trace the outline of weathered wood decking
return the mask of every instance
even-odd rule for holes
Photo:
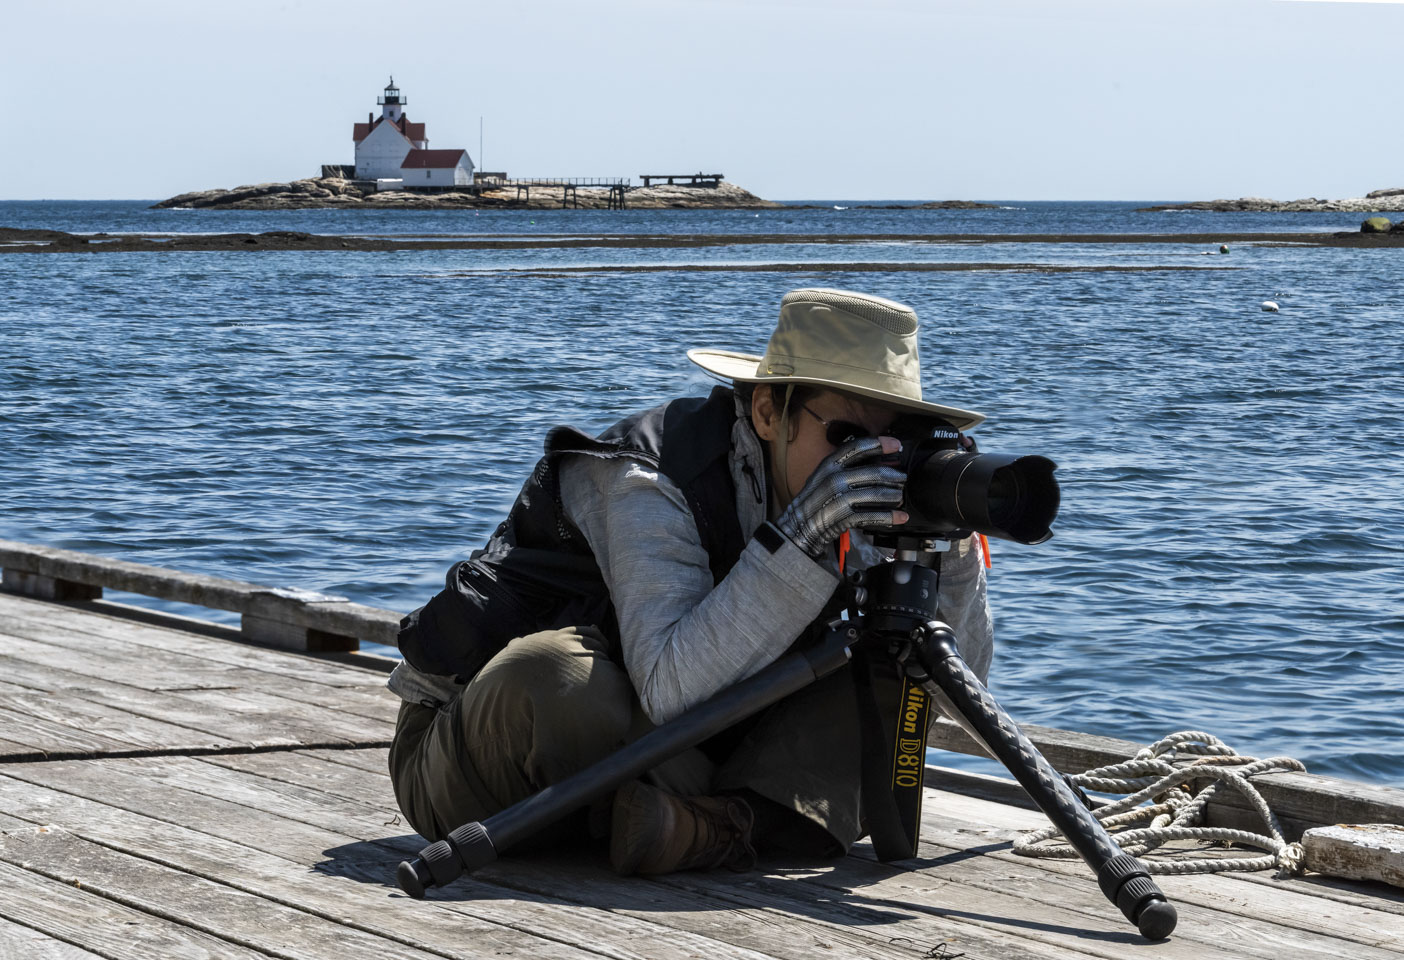
[[[384,665],[356,655],[299,654],[239,643],[235,631],[144,614],[101,601],[57,602],[0,594],[0,958],[400,958],[524,956],[539,960],[578,958],[835,958],[1198,958],[1404,957],[1404,896],[1389,887],[1309,877],[1275,882],[1265,874],[1160,878],[1182,917],[1173,940],[1148,944],[1106,902],[1082,864],[1026,860],[1009,852],[1013,835],[1044,823],[1005,781],[930,769],[921,860],[882,866],[864,843],[840,863],[800,864],[767,861],[754,873],[692,873],[655,879],[622,879],[611,874],[601,855],[589,853],[506,860],[415,902],[394,886],[394,865],[424,844],[398,817],[385,767],[397,701],[383,689]]]

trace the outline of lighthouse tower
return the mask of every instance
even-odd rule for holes
[[[384,88],[383,95],[378,98],[378,104],[382,105],[382,118],[397,124],[403,113],[403,106],[408,100],[402,96],[391,75],[388,85]]]

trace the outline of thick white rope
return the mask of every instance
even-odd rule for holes
[[[1301,872],[1304,854],[1301,844],[1285,842],[1278,819],[1249,779],[1263,773],[1279,770],[1305,772],[1305,767],[1295,759],[1284,757],[1264,759],[1242,756],[1213,736],[1199,731],[1179,731],[1139,751],[1131,760],[1069,776],[1079,787],[1101,793],[1130,795],[1095,810],[1095,814],[1126,853],[1141,858],[1151,874],[1181,874],[1276,869],[1283,875]],[[1232,788],[1246,797],[1266,827],[1267,834],[1201,825],[1206,804],[1222,790]],[[1242,844],[1266,851],[1264,856],[1149,861],[1142,855],[1168,841],[1183,839]],[[1063,836],[1052,826],[1020,837],[1013,845],[1014,853],[1032,857],[1072,859],[1079,855],[1070,845],[1047,843]],[[1194,794],[1186,784],[1192,781],[1214,781]],[[1149,825],[1136,829],[1123,829],[1147,820]]]

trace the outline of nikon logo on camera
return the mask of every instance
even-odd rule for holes
[[[917,685],[909,678],[905,678],[899,720],[899,733],[895,740],[895,748],[892,772],[892,786],[894,793],[913,791],[915,797],[908,803],[915,803],[918,810],[923,775],[927,732],[929,724],[930,700],[923,688]]]

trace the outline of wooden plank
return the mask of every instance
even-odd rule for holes
[[[376,790],[386,790],[383,774],[367,772],[368,802],[360,803],[365,813],[357,813],[355,804],[332,803],[321,815],[308,808],[322,803],[311,789],[304,792],[279,788],[277,784],[259,784],[247,790],[234,790],[220,778],[198,783],[199,794],[191,795],[173,782],[148,782],[151,767],[158,765],[155,761],[122,761],[85,764],[44,764],[45,768],[81,767],[100,768],[106,776],[94,775],[90,784],[81,790],[95,792],[105,800],[123,805],[131,801],[133,790],[141,794],[140,800],[155,814],[165,819],[178,818],[184,822],[187,813],[201,816],[217,832],[226,831],[234,839],[259,847],[266,846],[276,850],[280,856],[290,856],[289,851],[302,850],[310,859],[331,854],[333,861],[342,864],[357,863],[370,874],[380,871],[382,877],[388,873],[389,863],[373,863],[366,851],[372,848],[390,852],[389,861],[416,850],[421,841],[413,837],[383,837],[384,827],[376,823],[373,815],[381,813],[380,803],[374,799]],[[868,880],[841,884],[851,899],[852,890],[863,890],[863,896],[856,899],[859,916],[886,915],[899,908],[915,909],[919,917],[936,916],[944,923],[968,921],[980,925],[981,918],[994,937],[1010,933],[999,928],[998,915],[992,921],[988,905],[981,907],[984,895],[976,886],[974,893],[962,894],[972,902],[966,907],[963,900],[952,901],[952,892],[942,889],[931,893],[932,904],[911,908],[905,893],[880,899],[893,900],[893,904],[870,902]],[[1116,956],[1122,941],[1096,941],[1098,926],[1089,926],[1094,920],[1109,925],[1102,933],[1107,936],[1125,936],[1127,928],[1102,900],[1089,880],[1084,884],[1090,903],[1083,906],[1086,913],[1057,921],[1047,921],[1061,931],[1081,931],[1080,937],[1067,932],[1069,949],[1085,954]],[[341,848],[327,851],[328,844],[309,843],[310,837],[327,834],[308,825],[328,816],[344,829],[348,836],[361,836],[363,841],[348,843],[343,836]],[[827,905],[836,896],[827,886],[824,891],[807,894],[792,892],[784,894],[795,906],[781,907],[769,902],[758,909],[771,909],[786,917],[790,909],[799,910],[803,904],[823,903]],[[950,927],[923,927],[918,941],[929,948],[940,942],[939,932]],[[482,888],[473,886],[464,889],[456,885],[450,893],[456,896],[483,896]],[[238,823],[229,822],[226,811],[230,807],[244,810],[245,819]],[[711,913],[719,909],[715,903],[702,900],[693,912]],[[736,879],[727,875],[717,874],[714,881],[725,887],[736,886]],[[1057,867],[1052,867],[1052,878],[1040,882],[1045,886],[1057,887],[1066,882],[1057,878]],[[661,923],[682,923],[671,915],[678,911],[662,910],[658,919]],[[940,910],[964,910],[976,917],[948,916],[936,912]],[[71,776],[60,777],[62,788],[72,793],[75,789]],[[1023,902],[1016,898],[1015,917],[1026,919],[1027,909],[1016,904]],[[115,779],[109,774],[112,767],[122,767],[130,771]],[[283,775],[285,780],[292,781],[299,779],[296,768]],[[219,791],[239,802],[220,801],[213,795]],[[1043,873],[1051,869],[1040,865],[1028,865],[1027,869]],[[198,761],[163,761],[159,764],[190,765]],[[1344,955],[1367,957],[1372,955],[1367,949]],[[1092,930],[1094,949],[1082,942]],[[491,878],[499,888],[504,881],[501,875],[493,874]],[[1055,943],[1043,944],[1050,952],[1061,948]],[[1249,950],[1238,954],[1244,956],[1266,956]],[[782,933],[782,938],[800,936],[792,931]],[[1139,942],[1132,931],[1127,945]],[[1189,939],[1189,934],[1182,933],[1173,942]],[[1214,956],[1206,947],[1200,951],[1203,956]],[[1339,955],[1339,951],[1325,950],[1325,956]],[[901,929],[913,929],[904,918]],[[601,863],[596,877],[605,877]],[[190,800],[173,800],[180,795],[188,795]],[[1111,952],[1101,949],[1106,942],[1111,944]],[[997,956],[1006,951],[992,951],[986,955]],[[777,919],[777,929],[783,931],[785,926]],[[1045,931],[1034,930],[1037,940]],[[757,944],[751,942],[742,945],[753,949]],[[475,902],[471,909],[478,910],[482,906]],[[1277,948],[1280,953],[1284,949],[1278,941]],[[1297,943],[1296,939],[1288,938],[1287,943]],[[712,896],[715,901],[718,892],[714,890]],[[266,808],[263,813],[254,806]],[[536,876],[544,876],[538,868]],[[1071,868],[1077,865],[1057,865]],[[1021,932],[1008,935],[1019,937]],[[120,785],[115,780],[127,781]],[[646,903],[639,908],[648,909]]]
[[[555,857],[507,858],[476,873],[503,886],[544,894],[560,895],[586,906],[600,906],[713,937],[789,960],[809,960],[816,956],[862,960],[911,960],[916,957],[955,956],[1000,958],[1006,960],[1110,958],[1113,954],[1074,946],[1032,942],[1019,931],[1005,931],[982,926],[956,914],[935,918],[890,905],[879,909],[852,905],[847,898],[805,887],[799,879],[814,871],[810,868],[781,867],[741,874],[690,875],[678,884],[671,878],[627,879],[614,876],[597,857],[591,861]]]
[[[109,960],[267,960],[269,954],[252,950],[186,926],[110,900],[68,882],[59,882],[8,863],[0,863],[0,917],[94,952]]]
[[[246,671],[200,658],[169,653],[154,658],[142,647],[107,638],[103,657],[94,657],[80,647],[83,638],[69,637],[60,642],[14,637],[0,624],[0,649],[6,650],[6,656],[42,666],[49,670],[63,670],[99,682],[83,684],[90,689],[109,679],[137,688],[179,691],[185,701],[201,704],[211,720],[223,709],[257,715],[266,713],[286,735],[300,731],[301,739],[324,743],[336,739],[349,743],[386,742],[392,734],[400,701],[381,686],[369,691],[305,683],[299,679],[282,677],[271,671]]]
[[[250,715],[217,709],[220,697],[217,693],[156,691],[40,665],[8,655],[0,655],[0,675],[8,678],[15,687],[51,697],[64,703],[105,707],[164,722],[185,731],[183,738],[172,739],[168,747],[196,752],[211,749],[262,749],[311,743],[331,744],[320,725],[310,731],[295,721],[290,724],[281,712]],[[0,744],[0,757],[10,757],[15,753]],[[343,738],[336,738],[338,744],[345,742]]]
[[[965,897],[942,890],[939,900],[945,905],[978,900],[986,911],[1002,897],[1011,916],[1027,918],[1027,902],[1036,901],[1041,887],[1044,897],[1055,898],[1048,906],[1053,913],[1075,909],[1080,916],[1055,918],[1050,915],[1047,923],[1069,927],[1075,922],[1105,924],[1105,933],[1120,935],[1131,929],[1116,910],[1103,899],[1092,878],[1081,863],[1048,865],[1040,861],[1013,858],[1015,874],[1023,877],[1014,886],[1019,895],[1012,898],[1006,892],[1011,870],[1007,864],[980,863],[972,882],[972,868],[953,868],[944,880],[976,887],[978,891]],[[598,863],[571,882],[563,885],[562,864],[553,861],[545,871],[528,866],[525,870],[514,870],[510,863],[495,865],[478,874],[495,882],[538,892],[561,895],[563,889],[572,891],[566,895],[579,902],[594,903],[588,896],[602,895],[608,888],[608,879]],[[1199,921],[1210,933],[1193,939],[1195,955],[1211,956],[1213,943],[1226,936],[1230,942],[1241,925],[1240,921],[1217,915],[1218,901],[1227,898],[1218,894],[1195,901],[1195,906],[1204,909],[1207,918]],[[370,796],[382,777],[377,774],[364,776],[361,788],[356,787],[356,777],[338,776],[338,792],[360,797]],[[295,780],[310,784],[321,773],[315,768],[310,772],[304,763],[277,770],[275,775],[282,780]],[[1075,884],[1082,884],[1081,898],[1074,904],[1063,903],[1061,898],[1069,876],[1076,876]],[[342,821],[349,830],[374,831],[374,822],[360,816]],[[248,761],[267,768],[282,758],[232,758],[232,764],[244,767]],[[1236,946],[1232,956],[1274,956],[1274,949],[1266,948],[1257,953],[1244,952]],[[294,802],[298,791],[275,787],[276,794]],[[222,788],[216,779],[198,787],[213,793]],[[1256,938],[1272,944],[1272,933],[1253,932]],[[1352,945],[1344,952],[1345,956],[1366,956]],[[1307,897],[1292,904],[1293,908],[1312,903]],[[1211,883],[1225,884],[1218,878],[1193,878]],[[1041,819],[1041,815],[1021,810],[1026,818]],[[929,930],[922,936],[927,939],[938,936],[939,931]],[[719,882],[729,886],[736,882],[724,876]],[[1319,935],[1320,931],[1307,930],[1306,939]],[[989,935],[997,938],[1009,931],[997,930]],[[1051,946],[1072,949],[1070,942]],[[1272,929],[1274,920],[1270,917],[1264,926]],[[271,800],[253,801],[271,807]],[[964,931],[965,942],[969,942],[972,933]],[[1323,949],[1323,955],[1334,956],[1330,949]],[[932,796],[929,801],[935,805],[938,797]],[[671,877],[658,882],[674,883]],[[1244,915],[1262,924],[1262,919]],[[1139,942],[1139,937],[1131,930],[1131,936]],[[280,809],[287,810],[289,803],[283,803]],[[1337,933],[1350,934],[1342,927]]]
[[[300,750],[296,758],[267,754],[246,754],[201,758],[205,763],[250,775],[313,790],[330,797],[363,802],[368,797],[384,798],[393,794],[387,765],[373,772],[362,768],[324,759],[324,755],[313,755]],[[360,751],[334,751],[340,754],[352,754]]]
[[[1330,932],[1288,922],[1297,918],[1274,909],[1272,904],[1260,901],[1243,906],[1241,893],[1237,905],[1228,890],[1232,883],[1220,881],[1226,891],[1207,896],[1191,894],[1185,877],[1157,877],[1157,881],[1179,911],[1181,920],[1173,938],[1181,943],[1198,942],[1229,952],[1231,956],[1271,958],[1286,955],[1334,956],[1344,958],[1383,958],[1400,956],[1395,948],[1367,945],[1353,928]],[[986,889],[1016,890],[1028,903],[1052,902],[1090,914],[1100,913],[1117,921],[1120,913],[1103,898],[1090,872],[1082,863],[1031,861],[1009,855],[1006,843],[973,844],[978,835],[966,828],[952,843],[922,844],[922,859],[908,884],[919,886],[949,870],[958,873],[966,883]],[[871,857],[870,848],[860,847],[858,853]]]
[[[572,960],[588,953],[502,924],[489,923],[452,911],[420,909],[405,897],[387,897],[383,881],[387,869],[394,869],[387,856],[362,864],[342,864],[340,870],[316,869],[242,845],[91,801],[28,785],[17,790],[13,781],[4,794],[13,813],[39,820],[58,810],[70,832],[122,852],[130,853],[327,917],[372,932],[381,932],[413,946],[461,956],[461,945],[472,944],[471,956],[484,954],[528,956],[549,960]]]
[[[134,623],[140,623],[243,645],[266,646],[251,640],[240,628],[196,617],[110,600],[96,600],[80,604],[64,603],[69,607]],[[336,662],[373,670],[383,674],[389,674],[399,662],[399,657],[366,650],[324,650],[288,651],[284,651],[313,657],[322,662]]]
[[[267,587],[242,581],[183,572],[89,554],[0,539],[0,565],[6,572],[5,584],[22,586],[23,577],[16,578],[15,574],[35,574],[53,581],[96,586],[140,594],[168,600],[247,614],[264,621],[296,625],[313,630],[394,646],[401,614],[306,591]]]
[[[103,736],[0,708],[0,738],[16,743],[18,748],[0,748],[0,759],[8,761],[44,756],[69,758],[109,754],[126,755],[143,752],[206,752],[219,749],[259,749],[298,745],[341,746],[366,744],[389,745],[395,727],[389,718],[377,721],[301,702],[293,697],[226,689],[159,693],[106,683],[99,678],[77,675],[77,685],[52,693],[54,716],[61,718],[67,710],[79,717],[108,709],[128,714],[128,727],[161,723],[161,728],[147,726],[148,738]],[[162,729],[170,736],[157,739],[155,730]],[[6,665],[6,658],[0,657],[0,670]]]
[[[745,915],[734,907],[701,909],[696,897],[649,888],[646,906],[629,907],[640,900],[639,881],[618,878],[608,871],[600,855],[584,860],[528,860],[491,866],[474,877],[549,897],[565,897],[574,903],[668,925],[683,931],[724,940],[737,947],[798,960],[811,956],[817,944],[827,957],[910,957],[911,946],[890,947],[886,934],[875,939],[863,933],[853,933],[841,924],[827,924],[816,933],[814,917],[784,911],[758,910]],[[344,766],[329,777],[324,764],[308,764],[300,754],[296,764],[287,764],[281,754],[210,759],[207,764],[241,770],[255,770],[276,783],[262,785],[257,793],[235,789],[225,776],[181,780],[188,788],[231,797],[310,822],[331,825],[305,806],[330,786],[334,797],[352,799],[351,808],[338,801],[324,806],[339,827],[371,839],[384,833],[384,826],[376,827],[384,809],[376,803],[366,809],[365,799],[389,788],[383,766],[375,772]],[[1029,953],[1013,938],[955,921],[945,940],[976,948],[987,956],[1049,956],[1048,952]],[[1081,958],[1089,955],[1070,950],[1057,954]]]
[[[68,760],[37,764],[10,764],[0,767],[0,798],[17,789],[11,781],[32,784],[190,828],[217,837],[310,863],[324,859],[323,852],[346,844],[346,834],[266,812],[237,801],[149,782],[141,765],[151,760]],[[402,851],[418,850],[415,838],[401,842]]]
[[[1404,826],[1393,824],[1338,824],[1311,830],[1303,838],[1307,868],[1334,876],[1383,882],[1404,888]]]
[[[290,780],[250,775],[239,770],[194,758],[160,757],[123,761],[125,769],[138,774],[147,784],[232,800],[246,806],[360,839],[377,839],[385,835],[385,827],[397,809],[388,779],[368,779],[368,789],[379,788],[379,792],[358,797],[335,796]],[[296,754],[281,752],[263,755],[274,762],[283,761],[288,767],[301,766],[301,758]]]
[[[402,852],[367,843],[356,844],[353,856],[338,855],[311,868],[283,857],[107,805],[0,778],[0,793],[8,809],[27,817],[45,819],[56,805],[74,833],[117,851],[127,852],[285,904],[296,905],[321,916],[451,956],[507,953],[542,958],[572,958],[586,954],[632,960],[686,960],[698,956],[764,960],[765,954],[734,948],[702,936],[681,935],[604,910],[583,909],[546,898],[521,898],[508,890],[472,880],[458,891],[481,899],[469,905],[437,899],[422,903],[386,891]],[[270,814],[259,840],[278,837],[281,818]],[[149,790],[154,805],[159,807],[159,789]]]
[[[74,685],[116,693],[118,684],[132,690],[184,692],[202,690],[257,691],[371,720],[392,721],[400,701],[382,685],[371,687],[331,686],[277,674],[273,669],[257,670],[230,666],[203,658],[170,652],[153,653],[151,648],[130,644],[116,637],[92,638],[104,646],[103,657],[95,657],[83,647],[83,634],[60,641],[19,637],[0,625],[0,655],[16,672],[12,680],[41,690]]]
[[[1102,898],[1082,863],[1052,864],[1010,856],[1006,858],[1025,872],[1030,883],[1048,886],[1047,870],[1060,871],[1066,877],[1077,877],[1075,882],[1085,885],[1083,908],[1086,912],[1100,916],[1110,909],[1113,923],[1121,923],[1119,916]],[[1190,883],[1200,892],[1194,903],[1202,907],[1218,909],[1224,902],[1234,900],[1233,881],[1222,877],[1171,878],[1176,883]],[[1278,914],[1288,923],[1309,917],[1324,903],[1308,896],[1287,896],[1277,902]],[[340,777],[338,792],[361,798],[374,795],[375,784],[384,782],[384,774],[378,772],[362,781],[364,786],[357,788],[355,777]],[[1329,931],[1308,924],[1303,929],[1332,936],[1350,937],[1351,924],[1331,924]],[[306,765],[301,764],[280,770],[278,776],[288,779],[305,780]],[[1036,812],[1023,810],[1013,812],[1024,823],[1040,826],[1046,821]],[[265,767],[275,764],[282,758],[248,758]],[[223,789],[216,779],[200,787],[213,793]],[[373,813],[370,819],[358,818],[361,829],[374,830]],[[1363,921],[1369,917],[1368,910],[1350,913],[1351,919]],[[927,811],[939,809],[939,801],[932,796]],[[996,869],[1000,877],[1005,876],[1010,868],[1002,864]],[[1055,880],[1050,887],[1056,892],[1067,881]],[[1221,926],[1230,922],[1216,917],[1211,923]],[[233,764],[243,765],[245,758],[234,758]],[[999,810],[998,805],[985,803],[979,809],[993,807]],[[293,795],[279,787],[278,793],[287,797]],[[1237,899],[1246,899],[1242,891],[1238,891]],[[980,828],[971,825],[965,828],[972,831]],[[967,840],[977,834],[963,834]],[[1243,914],[1252,918],[1252,911]]]
[[[840,923],[857,924],[883,915],[901,924],[903,934],[921,942],[940,939],[949,923],[965,921],[993,935],[1021,938],[1036,952],[1077,951],[1112,960],[1119,960],[1140,954],[1168,959],[1276,957],[1274,950],[1255,948],[1248,934],[1223,939],[1233,925],[1213,917],[1212,911],[1181,909],[1181,923],[1169,941],[1147,942],[1109,903],[1087,903],[1060,896],[1065,882],[1053,877],[1006,880],[1002,885],[973,882],[962,874],[958,880],[933,877],[923,872],[872,863],[850,855],[827,869],[797,873],[791,870],[783,883],[729,884],[716,873],[678,874],[658,879],[661,883],[743,904],[795,902],[800,910],[805,903],[825,903],[825,914]]]
[[[323,760],[331,763],[350,766],[383,776],[388,777],[388,760],[389,750],[381,748],[364,748],[353,750],[323,750],[315,749],[303,751],[303,755]]]
[[[103,960],[99,955],[63,941],[41,931],[0,919],[0,960]]]
[[[1347,952],[1364,950],[1366,945],[1404,954],[1404,917],[1379,909],[1379,901],[1340,902],[1319,897],[1319,887],[1297,879],[1272,881],[1270,871],[1256,874],[1229,874],[1160,876],[1155,878],[1176,905],[1191,904],[1244,918],[1245,923],[1266,919],[1278,926],[1355,943]],[[985,870],[998,882],[1011,875],[1034,877],[1052,872],[1064,878],[1065,891],[1080,887],[1095,906],[1100,896],[1091,873],[1080,860],[1036,860],[1015,855],[1010,847],[1017,834],[1048,825],[1041,814],[979,799],[942,792],[930,797],[923,814],[922,837],[935,848],[923,871],[939,876],[956,869],[969,876]],[[983,851],[978,859],[965,855],[972,848]],[[1254,876],[1262,882],[1252,886],[1243,881]]]
[[[64,636],[78,633],[102,639],[117,637],[129,643],[155,648],[165,653],[181,653],[196,656],[216,663],[270,672],[331,686],[384,686],[384,673],[344,663],[333,655],[302,654],[233,642],[116,615],[114,606],[97,604],[72,605],[47,602],[0,593],[0,626],[15,635],[61,643]],[[103,649],[90,641],[86,644],[89,650]],[[11,629],[10,624],[25,624],[24,629]],[[69,645],[82,647],[82,642],[75,639]]]
[[[380,960],[428,960],[436,954],[243,891],[231,886],[92,843],[58,827],[0,833],[0,860],[58,882],[73,884],[121,904],[233,943],[280,957],[320,960],[329,956],[376,958]]]
[[[687,924],[672,925],[672,912],[659,913],[645,919],[630,907],[648,899],[636,885],[625,899],[598,910],[551,895],[521,897],[516,890],[470,877],[457,881],[451,890],[435,892],[430,900],[418,904],[399,897],[394,906],[420,917],[426,910],[448,913],[456,926],[468,919],[480,919],[564,945],[574,945],[596,956],[620,960],[762,960],[786,958],[788,954],[763,952],[734,944],[725,936],[712,937],[691,932]],[[368,885],[385,881],[385,867],[367,862],[347,864],[346,875]],[[461,942],[462,933],[455,927],[436,944]],[[711,928],[723,932],[731,928],[727,917],[718,917]],[[795,960],[807,960],[814,955],[808,952]],[[695,912],[697,904],[680,907]]]
[[[18,750],[4,759],[44,760],[58,754],[77,754],[86,756],[115,752],[126,752],[138,746],[131,741],[84,729],[81,725],[59,722],[0,707],[0,731],[8,741],[18,745]]]
[[[0,680],[0,737],[27,744],[42,757],[71,752],[98,754],[119,751],[165,749],[170,745],[190,742],[194,730],[91,702],[64,692],[40,692]],[[205,746],[230,747],[234,742],[202,735]],[[16,758],[0,754],[9,761]]]
[[[968,800],[988,800],[994,805],[982,808],[964,819],[993,823],[1008,822],[1011,835],[1048,825],[1039,813],[1031,819],[1020,811],[1034,811],[1032,803],[1015,781],[938,767],[927,767],[927,785],[937,789],[942,806],[953,803],[958,809]],[[1286,882],[1277,880],[1268,872],[1222,874],[1218,880],[1263,887],[1270,893],[1286,890],[1345,905],[1345,909],[1329,907],[1347,917],[1353,909],[1404,914],[1404,892],[1369,884],[1310,874],[1294,877]],[[1299,904],[1283,911],[1294,916],[1304,908]],[[1243,894],[1228,892],[1231,902],[1245,899]]]
[[[385,687],[382,674],[378,685],[334,686],[276,672],[277,659],[265,660],[262,670],[239,667],[196,656],[130,643],[120,636],[86,635],[52,627],[53,635],[39,636],[46,628],[26,630],[29,636],[19,636],[20,626],[0,621],[0,654],[48,667],[150,690],[237,690],[266,693],[372,721],[392,722],[400,703]],[[87,647],[100,644],[105,653],[96,658]],[[265,653],[265,657],[276,658],[281,654]]]
[[[1277,772],[1254,779],[1254,784],[1280,818],[1290,840],[1298,837],[1303,827],[1347,822],[1362,823],[1373,822],[1404,823],[1404,789],[1375,785],[1310,774]],[[1058,771],[1076,773],[1130,759],[1144,744],[1032,725],[1019,727]],[[929,746],[984,757],[986,752],[956,725],[944,719],[933,726]],[[1250,809],[1250,803],[1231,790],[1210,804],[1206,821],[1211,825],[1238,826],[1244,821],[1236,811]]]
[[[236,689],[244,685],[235,667],[173,653],[166,659],[143,648],[126,645],[115,639],[71,633],[58,626],[26,630],[30,625],[19,625],[0,614],[0,655],[53,670],[67,671],[78,676],[112,680],[149,690]],[[44,636],[46,630],[52,631],[53,636]],[[93,651],[103,650],[101,657]]]
[[[450,896],[456,910],[537,931],[543,927],[560,935],[590,935],[601,949],[639,957],[632,943],[648,942],[642,957],[772,956],[809,960],[816,944],[833,958],[907,958],[917,955],[909,942],[890,946],[891,934],[885,930],[871,935],[832,923],[815,932],[813,918],[801,913],[761,909],[744,914],[734,907],[671,892],[645,881],[613,877],[598,854],[564,874],[562,858],[505,865],[457,882],[450,890],[433,895],[436,906]],[[221,789],[240,804],[259,803],[268,808],[258,835],[243,838],[255,847],[273,847],[287,857],[290,847],[322,860],[317,869],[376,885],[390,883],[395,863],[424,843],[417,837],[390,838],[391,846],[381,839],[385,828],[363,818],[346,816],[346,804],[334,800],[325,804],[332,820],[369,839],[346,843],[330,851],[306,849],[304,828],[287,829],[286,816],[304,822],[324,819],[308,807],[318,803],[315,791],[305,788],[270,793],[264,789],[239,790],[224,782]],[[195,870],[185,850],[192,847],[211,860],[228,883],[231,867],[219,867],[220,861],[258,868],[264,861],[247,853],[239,855],[201,847],[181,836],[171,844],[169,826],[157,831],[141,824],[127,824],[124,842],[110,830],[93,836],[104,844],[131,843],[151,858],[181,857],[180,865]],[[1063,956],[1082,959],[1088,955],[1077,951],[1028,953],[1014,939],[984,932],[957,921],[951,926],[962,945],[983,945],[981,955],[995,957]],[[126,807],[136,799],[164,817],[170,816],[169,796],[185,790],[160,781],[141,781],[144,801],[133,796],[130,784],[118,784],[108,795]],[[48,812],[32,788],[7,789],[0,778],[0,800],[6,808],[42,819]],[[65,812],[86,836],[116,816],[73,807],[72,797],[64,797]],[[524,870],[540,884],[503,884],[495,881]],[[121,763],[145,774],[158,763]],[[268,890],[268,870],[264,868],[257,890]],[[527,888],[533,895],[527,899],[507,892]],[[408,915],[419,908],[402,902],[396,905]],[[59,778],[69,791],[75,790],[71,777]],[[371,786],[381,778],[362,772]],[[217,783],[203,783],[197,789],[212,790]],[[183,817],[186,805],[177,803]]]

